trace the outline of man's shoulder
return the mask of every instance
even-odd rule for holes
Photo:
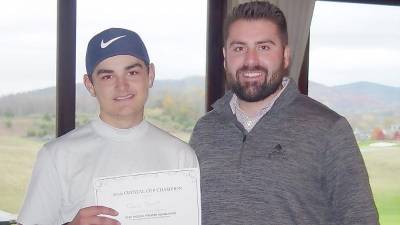
[[[230,104],[229,102],[233,95],[232,91],[228,91],[220,98],[216,100],[217,101],[212,104],[213,109],[207,112],[201,117],[199,119],[196,124],[200,124],[215,123],[225,119],[230,118],[231,111]]]
[[[94,134],[91,126],[91,122],[80,127],[74,129],[59,137],[55,138],[48,142],[44,145],[47,149],[57,149],[62,146],[65,147],[65,146],[74,145],[78,145],[82,144],[82,142],[88,141],[92,139]]]
[[[299,95],[293,102],[293,104],[291,104],[290,110],[297,114],[301,115],[304,118],[309,118],[322,119],[326,121],[336,121],[344,117],[342,117],[342,116],[328,106],[308,96],[304,95]]]
[[[178,160],[181,167],[198,167],[197,157],[193,149],[190,145],[179,138],[169,133],[161,128],[150,123],[149,124],[147,132],[147,137],[145,141],[147,147],[153,149],[158,152],[158,157],[163,157],[167,161],[173,161]]]
[[[222,114],[217,112],[218,111],[214,109],[208,112],[198,119],[197,124],[201,124],[214,123],[217,121],[219,121],[221,118]]]
[[[150,123],[149,124],[149,128],[148,130],[149,134],[148,134],[150,139],[155,142],[158,143],[165,145],[170,145],[186,149],[191,149],[191,148],[187,143],[163,129]]]

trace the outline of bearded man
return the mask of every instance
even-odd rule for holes
[[[219,224],[318,225],[351,225],[360,224],[375,225],[379,223],[376,208],[373,200],[367,173],[362,157],[350,126],[346,119],[320,103],[298,92],[296,82],[287,76],[290,58],[286,20],[281,10],[268,2],[256,1],[238,5],[226,19],[223,51],[227,80],[231,90],[215,103],[212,110],[199,120],[194,129],[190,142],[199,159],[201,174],[202,208],[202,224]]]

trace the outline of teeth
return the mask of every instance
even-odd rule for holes
[[[131,98],[133,96],[131,93],[130,95],[122,96],[115,98],[115,100],[123,100]]]
[[[251,78],[259,76],[263,75],[262,74],[261,72],[246,72],[242,75],[245,77]]]

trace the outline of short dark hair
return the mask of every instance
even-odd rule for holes
[[[224,24],[224,43],[226,44],[227,39],[229,34],[229,28],[231,24],[238,20],[242,19],[249,20],[255,20],[264,19],[272,22],[277,25],[280,32],[281,40],[284,45],[288,45],[288,38],[287,25],[285,17],[283,12],[276,6],[267,1],[253,1],[251,2],[247,2],[234,7],[230,14],[226,18]]]

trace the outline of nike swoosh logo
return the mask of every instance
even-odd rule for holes
[[[101,41],[100,46],[101,48],[105,48],[115,41],[126,36],[127,35],[122,35],[124,36],[119,36],[112,39],[106,42],[104,42],[104,40]]]

